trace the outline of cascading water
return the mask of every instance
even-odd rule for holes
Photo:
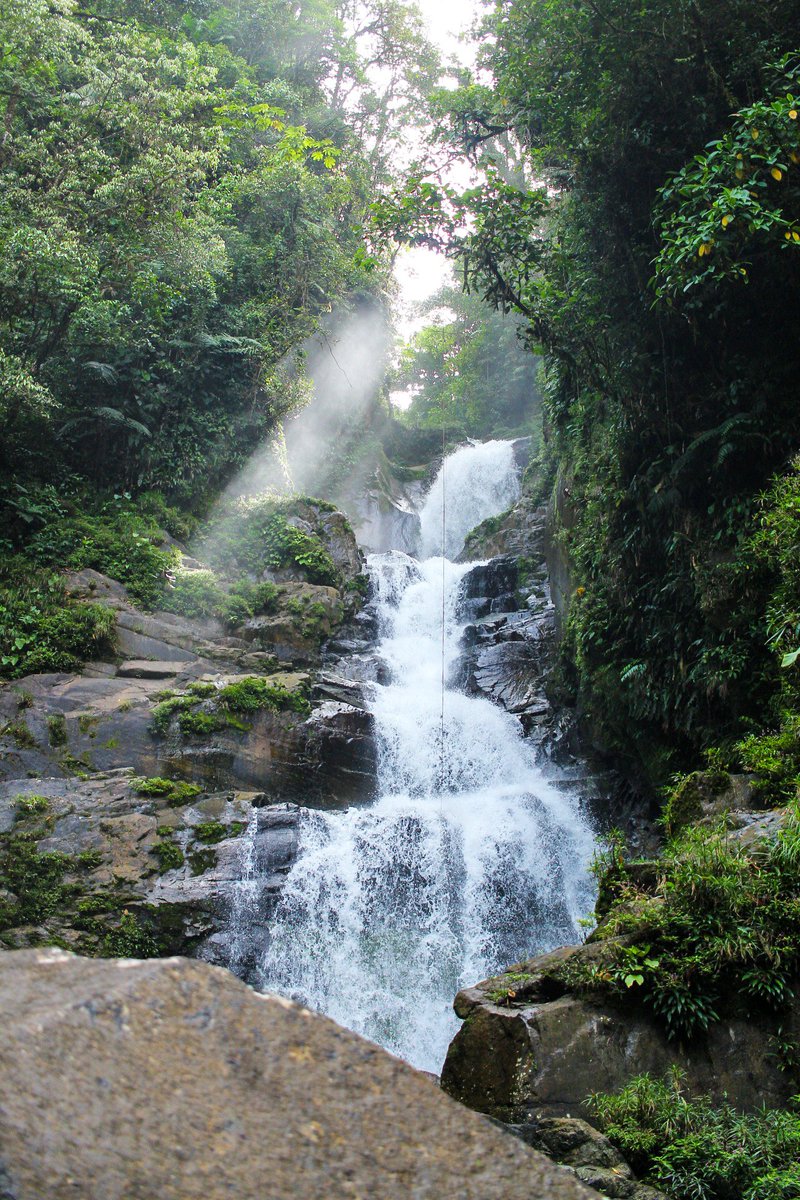
[[[331,813],[303,812],[300,854],[286,880],[262,969],[262,987],[292,996],[375,1041],[419,1067],[438,1072],[456,1025],[451,1006],[456,990],[532,953],[577,939],[577,919],[591,904],[586,868],[593,838],[574,801],[542,776],[514,718],[486,700],[443,687],[459,652],[459,583],[470,567],[433,556],[420,563],[396,550],[370,559],[381,634],[380,651],[392,682],[377,687],[373,707],[379,750],[378,800],[368,805]],[[496,442],[460,449],[444,463],[448,510],[456,518],[445,534],[448,553],[457,554],[470,527],[512,503],[519,486],[511,443]],[[441,546],[441,472],[420,514],[423,546],[432,547],[437,519]]]

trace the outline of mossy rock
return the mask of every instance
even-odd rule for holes
[[[709,770],[693,772],[685,776],[670,790],[663,810],[662,819],[667,836],[672,837],[703,816],[706,807],[730,786],[730,774],[722,771]]]

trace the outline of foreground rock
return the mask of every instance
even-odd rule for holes
[[[441,1094],[429,1080],[368,1042],[288,1002],[256,995],[226,972],[185,960],[92,962],[49,949],[8,955],[0,983],[0,1019],[7,1035],[0,1045],[4,1092],[0,1112],[0,1152],[3,1193],[18,1200],[56,1200],[84,1196],[99,1200],[247,1200],[262,1195],[274,1200],[330,1198],[512,1200],[588,1200],[594,1195],[571,1175]]]

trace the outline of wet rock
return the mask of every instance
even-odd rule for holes
[[[121,678],[138,678],[159,679],[174,678],[180,673],[184,665],[183,661],[162,661],[138,660],[132,659],[123,663],[116,669],[115,674]]]
[[[19,834],[36,855],[64,855],[62,876],[51,884],[58,892],[57,903],[37,899],[35,862],[21,880],[27,891],[0,908],[3,947],[57,938],[86,953],[111,953],[121,937],[136,934],[138,945],[152,953],[192,952],[204,956],[216,937],[228,943],[231,917],[248,857],[252,853],[260,873],[253,911],[265,922],[272,914],[283,880],[297,853],[298,809],[290,805],[269,805],[265,793],[236,791],[207,794],[177,785],[175,793],[141,791],[129,771],[107,773],[88,780],[22,779],[0,782],[0,852],[16,853],[12,839]]]
[[[574,1176],[452,1102],[424,1077],[376,1046],[287,1001],[257,995],[226,972],[190,960],[93,962],[54,949],[7,955],[0,981],[0,1018],[7,1033],[0,1050],[4,1086],[0,1138],[6,1191],[18,1200],[65,1200],[78,1194],[113,1200],[246,1200],[265,1193],[273,1200],[369,1197],[428,1200],[457,1195],[464,1200],[588,1200],[592,1194]]]
[[[462,578],[457,606],[458,619],[475,620],[492,612],[511,611],[518,607],[515,592],[518,579],[517,559],[507,556],[493,559],[489,563],[476,565]]]
[[[367,681],[361,681],[343,676],[327,671],[321,671],[317,673],[312,690],[312,699],[316,702],[331,700],[343,703],[358,709],[369,711],[369,703],[374,694],[374,690]]]

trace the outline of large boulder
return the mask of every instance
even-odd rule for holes
[[[7,955],[0,981],[0,1063],[4,1084],[0,1105],[0,1187],[16,1200],[67,1200],[80,1195],[99,1200],[240,1200],[266,1195],[272,1200],[438,1199],[455,1196],[471,1200],[589,1200],[595,1194],[562,1169],[447,1098],[428,1079],[374,1045],[287,1001],[257,995],[223,970],[182,959],[89,961],[52,949]]]
[[[603,958],[604,943],[583,946],[565,948],[510,968],[506,973],[458,993],[454,1007],[464,1023],[451,1044],[442,1073],[442,1085],[450,1095],[473,1108],[508,1122],[523,1123],[539,1116],[592,1116],[585,1103],[591,1092],[614,1092],[643,1072],[661,1078],[674,1063],[685,1071],[688,1091],[709,1094],[718,1102],[725,1098],[741,1109],[784,1105],[797,1087],[783,1071],[772,1049],[781,1026],[783,1039],[795,1040],[800,1032],[800,1003],[790,1016],[765,1014],[757,1021],[736,1017],[712,1025],[707,1033],[686,1044],[668,1040],[662,1027],[641,1010],[617,1007],[570,994],[558,977],[569,958]]]

